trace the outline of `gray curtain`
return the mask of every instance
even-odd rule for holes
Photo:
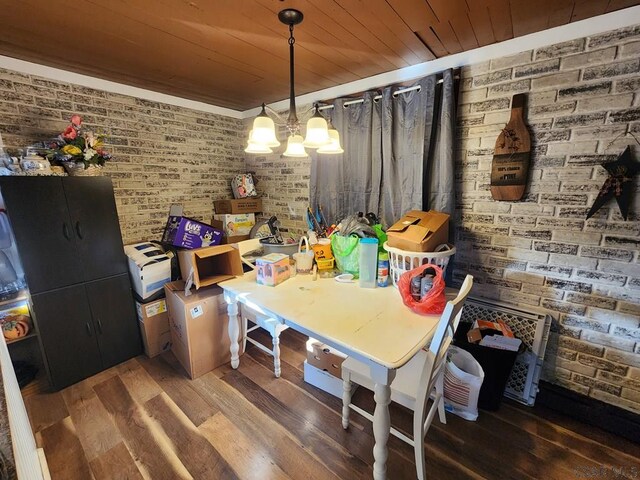
[[[333,124],[340,134],[344,153],[337,155],[323,155],[312,152],[312,158],[310,184],[310,200],[313,207],[321,205],[328,221],[333,222],[347,215],[358,211],[369,212],[377,212],[379,208],[382,165],[380,146],[381,139],[379,115],[376,111],[373,99],[375,92],[367,92],[364,96],[364,102],[345,106],[344,102],[350,99],[338,99],[333,103],[334,108],[323,113],[331,118]]]
[[[322,205],[329,221],[335,221],[345,215],[361,211],[378,213],[386,226],[392,225],[405,211],[412,209],[434,209],[453,214],[455,206],[453,140],[455,125],[455,97],[453,72],[449,70],[442,74],[443,83],[438,83],[439,74],[426,77],[415,83],[421,89],[397,95],[392,94],[399,89],[393,86],[383,88],[379,101],[372,100],[377,92],[365,92],[363,103],[344,106],[345,98],[334,101],[334,108],[328,111],[336,128],[340,132],[344,155],[319,155],[313,152],[310,185],[310,205]]]

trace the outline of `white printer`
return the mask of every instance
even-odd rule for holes
[[[172,254],[167,254],[157,245],[148,242],[144,242],[125,246],[124,251],[128,258],[129,269],[135,293],[140,300],[145,301],[163,289],[164,284],[171,281],[171,258]]]

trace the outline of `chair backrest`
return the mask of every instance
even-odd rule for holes
[[[467,275],[456,298],[447,303],[437,327],[429,348],[427,358],[420,379],[416,400],[416,411],[420,408],[425,409],[427,401],[434,386],[435,380],[443,367],[445,355],[461,317],[462,310],[465,301],[473,285],[473,276]]]

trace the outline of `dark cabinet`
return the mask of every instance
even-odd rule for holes
[[[0,177],[0,191],[13,231],[31,297],[33,313],[51,381],[55,389],[60,389],[141,353],[142,347],[123,247],[111,180],[106,177],[93,178],[55,177]]]
[[[91,313],[85,289],[83,284],[31,296],[35,316],[49,368],[52,384],[57,388],[62,388],[75,382],[79,379],[88,377],[100,371],[102,366],[95,328],[92,322]]]
[[[77,239],[77,254],[83,266],[83,281],[90,281],[127,272],[127,264],[122,245],[121,235],[112,187],[110,180],[106,178],[65,177],[62,180],[74,235]]]
[[[140,341],[139,329],[133,302],[123,302],[122,298],[131,298],[131,289],[128,274],[117,276],[85,284],[94,325],[97,334],[98,344],[104,369],[140,354]]]
[[[19,250],[22,264],[31,293],[43,292],[56,288],[83,282],[82,265],[77,255],[76,237],[73,232],[61,177],[0,177],[0,188]]]

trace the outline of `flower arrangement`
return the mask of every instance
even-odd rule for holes
[[[111,159],[111,155],[102,148],[104,144],[104,135],[97,135],[90,131],[81,131],[82,120],[79,115],[73,115],[69,126],[54,140],[50,144],[47,153],[47,157],[52,164],[57,165],[63,164],[69,162],[73,162],[77,164],[82,163],[85,169],[92,165],[103,166],[107,160]]]

